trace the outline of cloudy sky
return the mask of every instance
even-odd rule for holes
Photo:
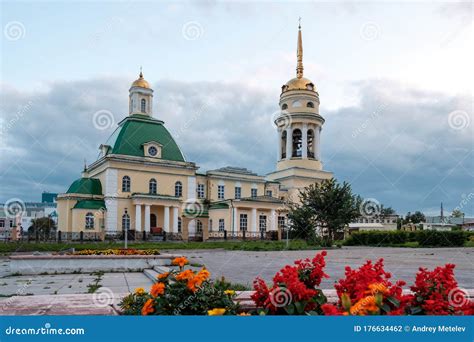
[[[351,182],[355,192],[393,207],[400,213],[421,210],[429,214],[438,214],[441,201],[448,212],[459,206],[466,214],[474,215],[474,126],[472,94],[473,85],[472,6],[471,2],[283,2],[219,1],[189,2],[7,2],[1,2],[0,157],[0,203],[14,197],[29,201],[38,200],[43,190],[62,192],[79,176],[85,159],[89,163],[97,158],[98,146],[105,141],[120,120],[127,115],[128,89],[142,65],[145,76],[155,90],[155,117],[164,120],[188,159],[206,170],[229,165],[246,167],[264,175],[275,168],[277,137],[271,120],[277,110],[281,85],[295,75],[298,16],[302,16],[305,75],[316,84],[321,97],[321,113],[326,120],[322,135],[322,156],[325,169],[333,171],[338,180]],[[111,113],[112,121],[102,125],[94,121],[98,113]]]

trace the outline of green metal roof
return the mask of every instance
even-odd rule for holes
[[[128,117],[119,123],[119,127],[114,131],[105,144],[111,146],[110,153],[117,154],[144,157],[144,153],[143,144],[152,141],[159,142],[162,146],[161,155],[160,159],[185,162],[184,156],[173,138],[169,132],[164,126],[162,121],[153,118],[146,115],[135,114]]]
[[[91,195],[102,195],[102,188],[101,183],[99,179],[91,178],[80,178],[72,183],[67,192],[68,193],[90,194]]]
[[[228,209],[229,207],[230,206],[226,203],[223,202],[219,203],[211,204],[209,209]]]
[[[204,210],[196,212],[196,210],[188,209],[184,209],[183,212],[183,216],[193,218],[208,218],[209,216],[209,214],[207,210]]]
[[[77,202],[73,209],[93,209],[95,210],[106,209],[106,206],[104,200],[81,200]]]

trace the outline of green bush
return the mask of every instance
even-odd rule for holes
[[[448,247],[452,247],[463,246],[468,239],[468,233],[461,231],[449,231],[445,232],[441,231],[425,231],[427,230],[417,232],[416,239],[420,246],[431,246]]]
[[[452,247],[463,246],[468,239],[470,234],[462,231],[440,231],[426,230],[409,232],[400,230],[398,231],[368,231],[354,232],[349,238],[345,240],[344,244],[350,246],[379,246],[402,245],[412,243],[418,243],[419,246],[426,247]]]

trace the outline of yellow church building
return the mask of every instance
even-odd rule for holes
[[[122,120],[109,138],[101,145],[99,158],[85,168],[80,179],[74,181],[66,192],[58,195],[58,228],[64,240],[122,238],[125,231],[130,239],[145,240],[156,237],[169,240],[202,241],[231,238],[246,239],[280,239],[287,220],[288,208],[286,204],[289,198],[295,198],[299,189],[322,180],[332,178],[332,172],[324,171],[321,160],[320,139],[324,119],[319,112],[319,95],[313,82],[303,76],[303,48],[301,26],[298,31],[296,76],[282,86],[279,103],[280,113],[275,121],[278,137],[278,158],[275,171],[265,175],[259,175],[245,168],[225,167],[201,173],[195,163],[185,159],[182,152],[163,122],[153,116],[153,91],[141,72],[138,79],[133,82],[129,90],[129,115]]]

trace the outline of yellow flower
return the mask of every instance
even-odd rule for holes
[[[143,288],[139,287],[141,288],[136,288],[135,290],[135,294],[138,295],[144,295],[145,293],[145,292],[144,288]]]
[[[208,310],[208,315],[211,316],[218,316],[223,315],[226,311],[226,309],[224,308],[215,308],[211,310]]]
[[[235,294],[235,292],[236,291],[232,290],[228,289],[230,290],[225,290],[224,293],[231,296]]]

